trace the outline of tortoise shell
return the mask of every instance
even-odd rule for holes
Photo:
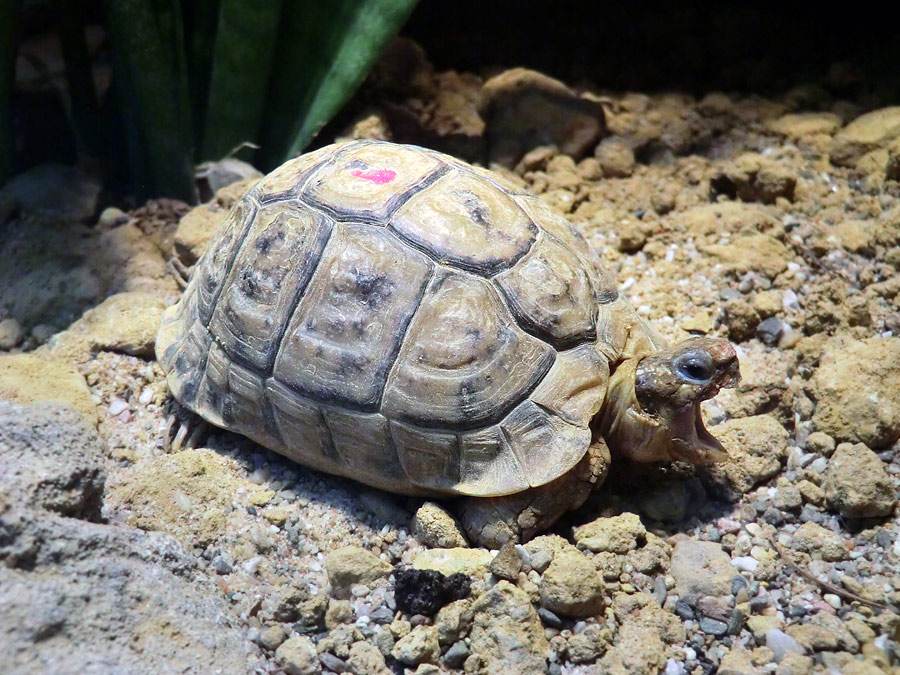
[[[329,146],[287,162],[264,178],[235,205],[196,267],[182,299],[165,312],[156,347],[172,393],[180,403],[216,425],[242,434],[305,465],[399,493],[499,496],[542,485],[564,474],[584,456],[592,437],[589,424],[603,404],[611,361],[621,349],[625,334],[615,307],[624,303],[598,258],[569,222],[494,173],[423,148],[375,141],[361,141]]]

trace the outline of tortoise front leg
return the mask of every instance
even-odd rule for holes
[[[462,523],[471,541],[491,549],[498,549],[508,541],[526,541],[551,525],[568,511],[579,508],[587,499],[592,490],[603,482],[610,465],[610,454],[605,442],[600,439],[593,441],[584,458],[564,475],[545,485],[515,494],[499,497],[470,497],[463,500],[460,513]]]

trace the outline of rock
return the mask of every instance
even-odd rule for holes
[[[445,653],[442,658],[444,664],[451,668],[460,668],[463,664],[470,654],[469,649],[462,640],[454,643]]]
[[[457,548],[449,549],[433,549],[419,552],[413,560],[412,566],[417,569],[431,569],[440,572],[446,576],[459,573],[472,577],[479,578],[488,573],[492,556],[489,551],[482,549]]]
[[[500,550],[492,560],[490,566],[491,573],[495,576],[515,583],[519,574],[523,568],[523,561],[514,543],[509,540]]]
[[[646,544],[647,532],[637,515],[632,513],[624,513],[618,516],[610,518],[600,518],[574,529],[573,537],[579,549],[587,549],[593,552],[610,552],[623,554]]]
[[[825,501],[825,494],[821,487],[812,482],[807,480],[803,480],[798,483],[797,487],[804,502],[818,506],[824,505]]]
[[[468,632],[471,626],[472,616],[471,608],[472,600],[462,599],[450,603],[438,611],[434,624],[438,632],[438,638],[441,645],[448,645],[453,644],[462,639]]]
[[[781,318],[772,316],[759,323],[756,328],[756,333],[760,340],[765,344],[771,346],[777,343],[784,331],[784,322]]]
[[[20,323],[15,319],[10,318],[0,321],[0,350],[10,350],[20,345],[24,338],[25,332]]]
[[[887,147],[896,138],[900,135],[900,105],[876,110],[857,117],[834,137],[830,153],[830,160],[834,165],[853,167],[862,156],[873,150]]]
[[[771,131],[790,138],[800,138],[817,134],[833,135],[843,125],[839,116],[832,113],[822,112],[811,112],[809,113],[799,113],[787,114],[768,122],[765,126]]]
[[[84,378],[74,366],[52,358],[40,358],[31,354],[0,355],[0,398],[22,404],[54,402],[70,406],[76,410],[89,422],[95,425],[97,420],[96,408]]]
[[[473,622],[469,637],[471,652],[480,656],[486,672],[513,672],[525,675],[541,675],[546,672],[546,660],[549,650],[549,645],[544,635],[544,630],[527,594],[507,581],[501,581],[478,598],[472,606]]]
[[[756,675],[764,672],[753,664],[751,654],[748,650],[737,647],[732,647],[722,658],[717,671],[717,675]]]
[[[354,619],[352,606],[348,600],[341,600],[332,598],[328,603],[324,618],[326,628],[330,630],[341,624],[350,622]]]
[[[635,155],[629,144],[620,138],[612,137],[603,140],[597,146],[594,153],[604,176],[608,178],[622,178],[632,175],[635,165]]]
[[[89,220],[95,214],[97,198],[102,186],[98,179],[78,168],[56,164],[45,164],[30,169],[18,175],[8,182],[0,191],[0,224],[4,223],[14,210],[42,221],[46,220],[76,222]]]
[[[724,463],[706,468],[706,473],[716,486],[729,495],[746,493],[756,485],[776,475],[781,469],[782,462],[786,456],[789,434],[773,415],[759,415],[729,420],[712,428],[713,435],[717,437],[727,450],[728,458]]]
[[[776,675],[813,675],[815,662],[812,658],[803,654],[799,654],[791,652],[785,654],[778,666],[778,670],[776,671]]]
[[[685,641],[685,631],[683,625],[677,617],[660,609],[658,605],[651,603],[642,609],[626,617],[619,629],[614,646],[606,654],[600,662],[601,672],[616,675],[655,675],[663,671],[669,651],[666,645],[677,645]]]
[[[773,205],[778,198],[784,198],[792,202],[796,185],[796,178],[786,167],[775,160],[756,153],[745,153],[731,163],[720,173],[712,178],[710,184],[713,195],[724,194],[731,199],[737,198],[746,202],[758,202]]]
[[[216,161],[209,161],[199,164],[196,168],[195,172],[202,201],[207,201],[220,191],[235,184],[252,184],[263,176],[256,168],[244,161],[231,157],[227,157]]]
[[[577,94],[561,82],[540,73],[522,68],[514,68],[492,78],[485,82],[482,88],[479,112],[485,121],[489,160],[510,167],[514,166],[527,151],[539,146],[554,145],[561,153],[580,159],[592,149],[605,131],[605,119],[602,104]]]
[[[51,356],[77,364],[84,363],[99,351],[114,351],[144,358],[152,358],[157,334],[165,305],[157,296],[142,292],[127,292],[111,296],[96,307],[88,311],[68,329],[54,336],[44,348]]]
[[[53,403],[40,405],[20,405],[0,400],[0,493],[13,502],[51,511],[64,515],[92,520],[100,520],[106,474],[103,468],[106,448],[93,427],[76,411],[70,407]]]
[[[697,496],[692,494],[686,481],[673,481],[644,490],[638,495],[638,500],[642,513],[651,520],[668,523],[681,522],[686,517],[691,504],[691,498]]]
[[[588,626],[581,632],[571,636],[568,640],[566,650],[567,658],[574,663],[588,663],[594,661],[605,652],[606,648],[612,641],[612,636],[609,630],[593,624]]]
[[[732,201],[701,205],[690,209],[679,215],[679,219],[684,225],[689,233],[698,236],[718,235],[737,233],[758,234],[776,230],[780,225],[764,208],[757,205]]]
[[[675,578],[675,587],[677,594],[683,598],[699,598],[703,596],[724,596],[730,593],[731,582],[735,572],[728,555],[719,544],[712,542],[685,540],[676,543],[671,560],[670,573]]]
[[[297,624],[296,628],[303,627],[307,629],[319,629],[323,623],[328,607],[328,598],[324,592],[313,593],[307,585],[300,579],[295,579],[294,583],[284,584],[276,588],[274,592],[266,596],[258,615],[261,620],[267,620]]]
[[[792,653],[803,654],[803,649],[794,639],[781,630],[773,629],[766,632],[765,637],[766,646],[773,652],[776,663],[781,661],[787,653]]]
[[[764,643],[766,638],[767,633],[773,630],[781,630],[784,626],[784,621],[775,615],[768,615],[760,614],[750,616],[747,621],[747,626],[757,643]]]
[[[554,555],[553,561],[543,574],[539,586],[539,592],[542,606],[559,615],[574,617],[587,617],[601,613],[604,606],[603,594],[605,587],[603,580],[593,563],[574,547],[569,546]]]
[[[889,516],[897,502],[897,492],[882,462],[874,452],[861,443],[856,444],[842,443],[837,448],[828,463],[823,486],[828,506],[845,517],[855,518]]]
[[[275,654],[277,662],[284,668],[286,675],[316,675],[322,672],[315,644],[306,636],[294,636],[282,643],[277,649]]]
[[[833,340],[826,345],[813,381],[813,391],[816,401],[816,409],[812,419],[817,430],[824,432],[840,441],[861,442],[876,449],[888,446],[900,438],[900,337],[875,337],[862,341]]]
[[[440,656],[440,648],[436,629],[432,626],[419,625],[415,627],[409,634],[397,641],[391,653],[395,659],[409,666],[413,666],[423,663],[437,663]]]
[[[421,543],[431,548],[453,548],[466,547],[468,544],[457,521],[444,509],[434,502],[425,502],[416,512],[412,520],[412,533]]]
[[[354,675],[389,675],[393,672],[387,666],[384,656],[377,646],[365,641],[357,641],[350,646],[349,655],[347,663],[350,672]]]
[[[286,639],[286,635],[283,627],[279,624],[273,624],[261,631],[256,641],[261,646],[265,649],[272,651],[276,650]]]
[[[785,630],[786,634],[792,638],[802,647],[811,652],[816,652],[825,650],[832,651],[838,649],[838,639],[836,635],[822,627],[810,623],[810,624],[789,625]]]
[[[333,596],[340,599],[349,598],[351,587],[357,584],[363,584],[370,585],[389,576],[393,569],[391,565],[366,549],[356,546],[348,546],[331,551],[328,555],[325,566],[331,586]]]
[[[246,626],[238,619],[215,580],[199,572],[198,561],[170,537],[122,526],[104,525],[36,510],[0,507],[0,623],[0,661],[7,672],[77,673],[112,672],[143,674],[192,671],[200,664],[205,672],[252,672],[264,666],[255,647],[246,641]]]
[[[808,435],[806,449],[807,451],[829,457],[832,455],[836,447],[836,441],[830,436],[824,432],[816,431]]]
[[[408,568],[395,571],[395,598],[399,609],[410,614],[432,615],[446,604],[466,597],[470,590],[470,581],[468,575],[457,573],[447,576],[435,570]]]
[[[900,138],[896,138],[890,145],[888,149],[888,161],[885,168],[886,178],[890,180],[900,180]]]
[[[136,291],[147,292],[172,302],[181,295],[174,277],[170,273],[160,248],[134,221],[102,233],[95,247],[99,249],[95,264],[103,285],[111,292]]]
[[[728,273],[738,276],[742,276],[749,272],[755,272],[771,280],[776,277],[787,268],[787,262],[793,257],[782,243],[772,236],[760,234],[748,234],[734,238],[733,243],[711,245],[702,247],[702,251],[722,263]]]
[[[793,535],[793,547],[811,554],[819,554],[823,560],[832,562],[845,559],[848,553],[839,535],[813,522],[807,522],[800,526]]]

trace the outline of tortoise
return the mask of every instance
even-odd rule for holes
[[[591,489],[605,478],[611,454],[642,462],[683,460],[697,464],[721,460],[724,450],[702,423],[699,404],[739,378],[735,349],[725,340],[696,336],[670,348],[633,309],[590,246],[564,217],[498,174],[422,147],[367,140],[331,145],[291,160],[260,180],[234,206],[196,266],[182,298],[164,313],[155,348],[174,399],[212,424],[240,434],[303,465],[398,494],[462,497],[461,520],[474,541],[491,545],[530,537],[585,501]]]

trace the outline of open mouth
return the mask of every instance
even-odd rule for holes
[[[700,402],[696,402],[677,415],[670,427],[672,432],[672,454],[675,459],[686,461],[695,464],[708,464],[724,462],[729,456],[721,443],[708,431],[703,423],[700,407]]]

